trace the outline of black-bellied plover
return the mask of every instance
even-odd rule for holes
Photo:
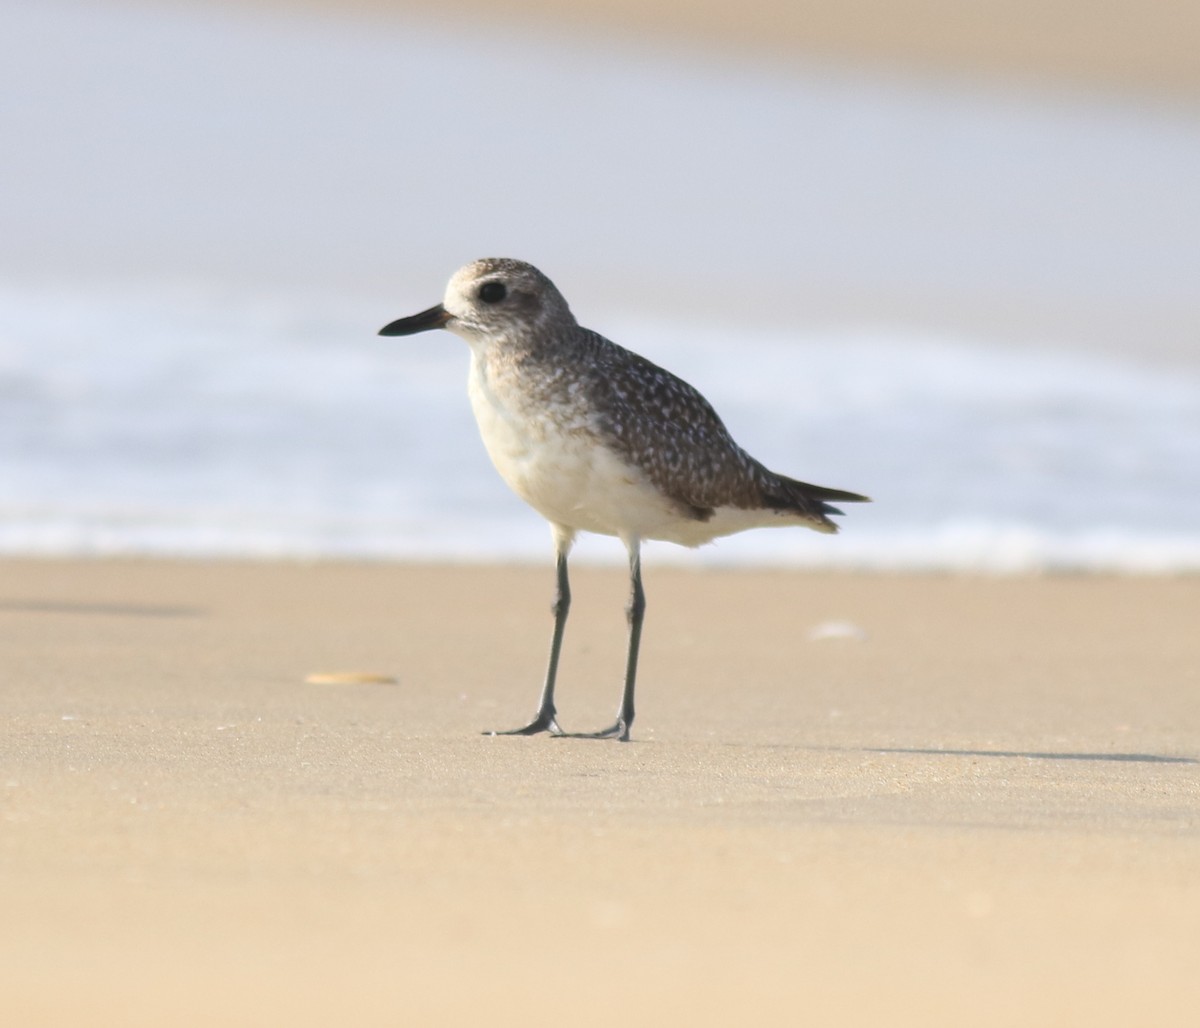
[[[511,259],[483,259],[463,267],[450,279],[442,304],[385,326],[379,334],[398,337],[442,327],[464,338],[471,348],[469,395],[486,450],[506,484],[550,522],[557,556],[557,588],[553,604],[554,626],[548,666],[536,716],[527,726],[496,734],[528,735],[545,732],[558,736],[628,740],[634,717],[634,691],[645,601],[639,567],[642,540],[664,540],[693,547],[748,528],[797,524],[830,534],[838,529],[828,515],[842,513],[826,501],[865,502],[863,495],[809,484],[773,473],[738,446],[706,399],[690,385],[647,360],[580,326],[553,282],[531,265]],[[628,649],[623,691],[616,723],[597,733],[566,733],[556,722],[555,687],[560,650],[570,602],[567,559],[579,530],[619,537],[628,550],[631,584]]]

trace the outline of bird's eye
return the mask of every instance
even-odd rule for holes
[[[483,284],[480,288],[478,294],[479,298],[484,302],[490,304],[494,304],[503,300],[507,294],[506,286],[502,283],[497,281],[491,281]]]

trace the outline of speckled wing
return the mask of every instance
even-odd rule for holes
[[[589,404],[594,412],[595,427],[607,444],[642,471],[661,492],[694,518],[706,521],[717,507],[756,509],[775,507],[792,510],[823,520],[819,504],[807,504],[783,485],[784,481],[738,447],[711,405],[694,387],[659,366],[590,332],[587,386]]]
[[[772,472],[736,444],[711,404],[694,387],[664,369],[593,332],[580,329],[588,356],[587,390],[597,432],[689,516],[706,521],[717,508],[771,509],[796,513],[821,531],[837,531],[826,515],[843,513],[825,501],[870,502],[867,496],[803,482]]]

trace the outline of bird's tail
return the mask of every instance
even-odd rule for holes
[[[778,509],[794,511],[805,516],[816,530],[832,533],[838,531],[838,526],[828,519],[830,515],[843,515],[843,511],[828,501],[834,501],[844,503],[871,502],[869,497],[857,493],[810,484],[779,475],[775,475],[778,485],[777,494],[766,498],[769,505]]]

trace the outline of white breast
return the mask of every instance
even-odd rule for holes
[[[662,539],[653,530],[678,516],[673,504],[663,498],[642,475],[605,446],[591,430],[583,407],[537,405],[520,385],[504,375],[490,374],[486,358],[473,352],[468,391],[483,442],[496,469],[513,491],[551,522],[600,534]]]

